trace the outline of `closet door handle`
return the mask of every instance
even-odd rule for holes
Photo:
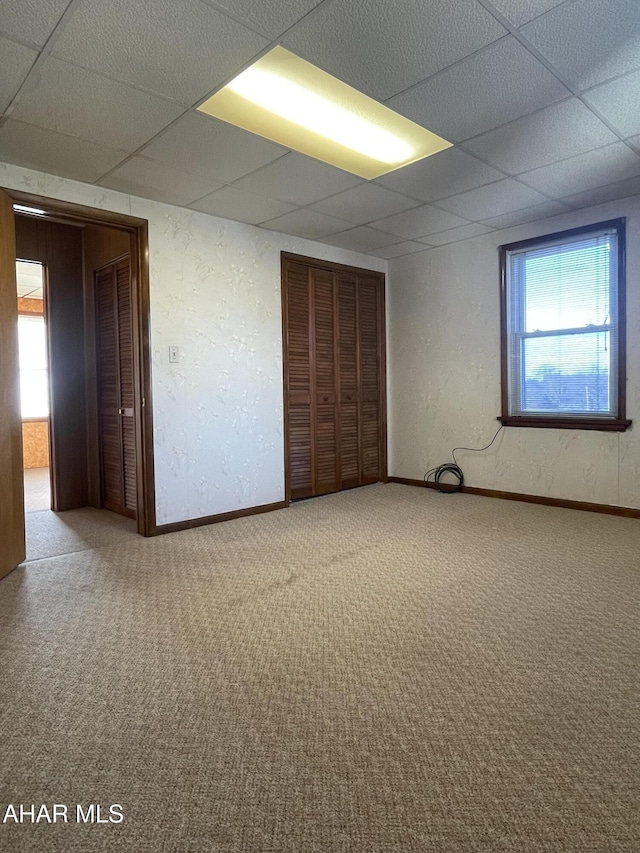
[[[124,415],[125,413],[125,412],[124,408],[118,408],[118,414],[120,415]]]

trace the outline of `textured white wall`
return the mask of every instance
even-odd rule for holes
[[[505,428],[490,451],[480,454],[460,452],[457,457],[469,486],[640,508],[640,197],[634,197],[423,252],[390,262],[387,288],[389,361],[389,475],[420,479],[429,468],[449,460],[452,448],[461,445],[474,447],[486,445],[499,425],[495,419],[500,413],[500,347],[498,245],[619,216],[627,216],[627,416],[636,422],[625,434],[573,430]]]
[[[146,219],[149,223],[152,374],[157,523],[163,524],[280,501],[284,496],[283,404],[280,256],[281,250],[386,272],[387,262],[359,254],[91,186],[0,163],[0,185]],[[179,346],[179,363],[169,364],[169,345]]]

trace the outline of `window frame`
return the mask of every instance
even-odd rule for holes
[[[501,404],[502,414],[497,419],[505,426],[611,431],[624,432],[633,422],[626,419],[626,244],[625,235],[626,217],[614,219],[523,240],[499,246],[500,286],[501,368]],[[570,241],[575,238],[588,235],[603,230],[615,230],[617,235],[617,281],[616,285],[617,303],[617,409],[614,417],[608,416],[586,417],[580,414],[574,416],[566,413],[555,415],[546,413],[541,415],[528,414],[512,416],[509,409],[509,369],[508,286],[507,277],[508,253],[524,249],[530,249],[546,243]]]

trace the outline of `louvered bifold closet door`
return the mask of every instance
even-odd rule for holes
[[[285,259],[284,279],[286,343],[286,383],[288,446],[289,496],[293,499],[327,493],[378,481],[384,477],[383,441],[382,350],[382,277],[341,268],[323,267]]]
[[[324,494],[337,491],[339,487],[338,472],[338,452],[337,445],[338,419],[336,386],[337,364],[337,346],[334,323],[335,317],[334,272],[322,269],[312,269],[310,283],[313,302],[312,318],[314,347],[313,358],[315,390],[313,415],[315,452],[314,494]]]
[[[124,487],[123,504],[125,509],[135,514],[137,502],[134,406],[133,345],[133,317],[129,262],[128,258],[117,263],[115,268],[118,330],[118,353],[120,388],[120,414],[121,418],[123,482]]]
[[[381,381],[380,356],[381,352],[380,333],[380,287],[378,278],[360,275],[358,282],[358,325],[360,397],[359,428],[361,470],[360,483],[364,484],[376,482],[382,478],[381,441]]]
[[[348,488],[360,485],[360,462],[358,378],[357,279],[356,274],[344,273],[337,273],[338,298],[339,380],[340,468],[341,477],[340,488]]]
[[[285,268],[285,282],[287,350],[286,402],[288,409],[288,458],[291,499],[313,496],[314,450],[312,440],[312,381],[310,335],[310,288],[308,267],[288,262]]]
[[[120,402],[120,381],[118,359],[117,320],[117,308],[114,296],[114,272],[112,266],[98,271],[95,275],[96,334],[98,376],[98,402],[100,437],[102,503],[107,508],[121,513],[124,502],[124,480],[122,462],[122,444],[121,419],[119,414]]]
[[[133,347],[133,317],[129,260],[125,258],[95,272],[96,336],[96,357],[98,373],[98,413],[99,417],[102,503],[105,508],[132,517],[136,517],[137,495],[134,406]]]

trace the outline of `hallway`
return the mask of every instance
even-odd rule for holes
[[[89,550],[107,545],[111,539],[121,531],[135,533],[135,522],[111,512],[90,507],[58,513],[52,512],[50,508],[51,500],[50,491],[49,468],[24,469],[25,499],[26,563]]]

